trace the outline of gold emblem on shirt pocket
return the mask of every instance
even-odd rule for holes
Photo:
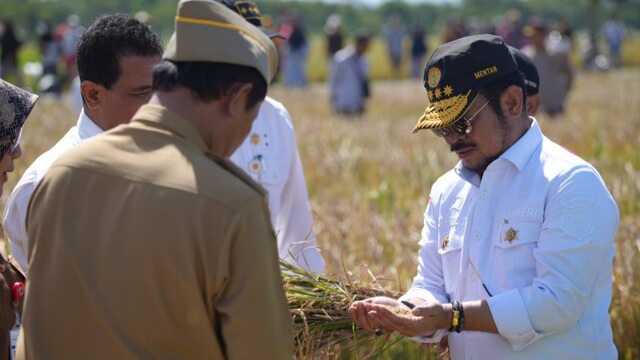
[[[445,237],[442,242],[440,248],[440,249],[444,251],[448,245],[449,243],[449,236],[445,236]]]
[[[518,222],[510,221],[501,223],[500,237],[499,240],[494,242],[497,247],[505,249],[514,247],[530,243],[538,242],[541,228],[541,223],[537,222]]]
[[[466,219],[462,219],[459,223],[451,227],[441,226],[439,231],[441,238],[439,243],[438,252],[441,254],[445,254],[456,251],[460,251],[462,247],[462,240],[464,232]]]
[[[518,239],[518,233],[519,231],[512,228],[509,228],[505,234],[504,237],[505,240],[511,243],[512,242]]]

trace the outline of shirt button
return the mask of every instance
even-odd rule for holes
[[[477,240],[478,239],[480,238],[480,234],[477,232],[476,231],[473,235],[473,238]]]
[[[484,188],[481,192],[481,196],[484,200],[485,199],[488,197],[488,191],[485,189]]]

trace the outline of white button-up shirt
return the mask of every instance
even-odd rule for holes
[[[277,237],[279,256],[285,261],[315,274],[322,274],[325,264],[316,242],[316,236],[312,228],[313,220],[309,204],[306,184],[299,154],[297,148],[295,134],[288,112],[281,103],[267,97],[261,107],[249,135],[238,150],[231,156],[231,160],[267,190],[269,207],[275,232]]]
[[[614,252],[614,234],[619,221],[619,210],[597,171],[590,164],[544,137],[535,119],[527,133],[487,168],[482,177],[459,164],[439,179],[432,187],[420,245],[418,273],[410,290],[403,298],[428,298],[433,295],[440,302],[486,299],[500,334],[468,331],[448,334],[453,359],[617,359],[608,312],[612,295],[612,263]]]
[[[4,211],[3,221],[13,256],[26,273],[28,272],[28,240],[26,228],[26,216],[30,199],[36,187],[52,164],[61,156],[80,142],[103,132],[82,110],[76,126],[72,127],[52,148],[38,157],[27,169],[11,193],[6,204]]]

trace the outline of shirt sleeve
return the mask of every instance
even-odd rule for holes
[[[402,300],[416,297],[426,300],[435,300],[441,303],[446,303],[450,301],[444,287],[442,264],[438,251],[437,230],[436,226],[437,212],[436,207],[431,199],[424,215],[424,222],[420,244],[417,274],[414,278],[411,289],[401,298]]]
[[[275,217],[275,225],[280,249],[284,249],[280,254],[282,259],[313,274],[318,275],[324,273],[325,263],[316,240],[316,235],[313,229],[313,220],[309,203],[306,182],[292,127],[289,136],[282,139],[287,141],[291,156],[287,157],[286,169],[282,169],[288,173],[287,179],[282,189],[280,207]],[[282,115],[289,122],[288,114],[283,110]],[[277,119],[280,121],[285,119]]]
[[[539,240],[534,255],[536,262],[536,275],[531,286],[507,291],[487,299],[493,317],[500,334],[510,342],[513,349],[518,351],[547,336],[566,331],[575,325],[586,311],[593,312],[593,297],[611,297],[610,282],[607,290],[597,278],[606,277],[611,278],[614,233],[619,222],[619,213],[616,205],[601,179],[594,170],[585,167],[571,172],[558,181],[557,186],[549,192]],[[606,314],[609,302],[601,301],[602,311]],[[598,283],[601,288],[595,288]]]
[[[26,219],[29,202],[36,186],[34,182],[28,182],[20,184],[14,189],[9,197],[4,211],[3,222],[10,246],[12,255],[25,272],[28,273],[28,237],[26,229]]]
[[[275,238],[270,224],[267,206],[263,199],[255,201],[239,215],[232,227],[229,260],[230,272],[226,287],[216,303],[216,310],[221,313],[221,336],[225,345],[228,359],[293,359],[293,335],[291,319],[281,279]],[[249,340],[252,346],[247,346]]]

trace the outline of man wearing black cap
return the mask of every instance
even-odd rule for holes
[[[518,67],[518,70],[523,74],[526,94],[526,108],[529,116],[534,116],[539,108],[541,101],[538,91],[540,82],[538,71],[532,61],[523,52],[512,46],[508,46],[510,52],[514,58]]]
[[[585,161],[570,153],[544,136],[535,118],[527,116],[523,78],[501,37],[476,34],[440,46],[429,59],[425,72],[425,86],[431,103],[413,130],[429,129],[443,139],[461,161],[433,184],[424,222],[417,275],[410,290],[398,300],[381,297],[356,302],[348,309],[354,321],[368,331],[395,331],[423,342],[439,342],[446,334],[453,359],[615,359],[617,355],[608,315],[612,292],[613,238],[619,219],[618,209],[597,171]],[[414,308],[410,316],[397,316],[392,307]]]

